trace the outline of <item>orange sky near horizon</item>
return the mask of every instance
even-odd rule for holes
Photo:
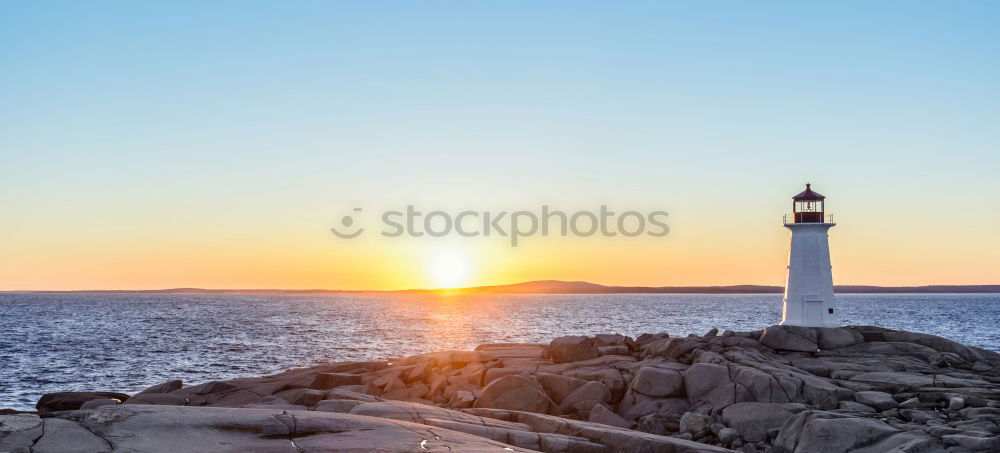
[[[661,238],[585,237],[527,237],[519,247],[510,247],[508,238],[385,238],[372,233],[353,240],[341,240],[320,229],[333,220],[315,218],[316,223],[270,221],[240,230],[234,224],[197,230],[175,224],[159,224],[157,215],[114,226],[98,221],[64,229],[55,224],[37,225],[30,230],[10,231],[10,226],[0,226],[4,236],[19,235],[19,241],[7,245],[0,266],[0,290],[64,290],[198,288],[225,289],[318,289],[385,290],[505,284],[536,280],[567,280],[629,286],[698,286],[743,284],[780,285],[784,283],[789,233],[780,224],[780,201],[766,214],[744,216],[745,222],[708,222],[679,215],[669,217],[670,234]],[[937,284],[997,284],[998,252],[996,242],[976,248],[974,237],[988,234],[982,226],[965,225],[965,235],[957,233],[932,242],[922,238],[943,225],[933,223],[913,224],[888,218],[880,220],[848,215],[837,216],[838,225],[830,231],[835,284],[902,286]],[[435,278],[431,263],[439,254],[458,251],[465,259],[463,277],[448,285]]]

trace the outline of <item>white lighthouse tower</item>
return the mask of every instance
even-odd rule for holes
[[[806,184],[806,190],[793,197],[793,218],[785,218],[784,226],[792,231],[786,284],[783,303],[782,325],[817,327],[829,327],[838,325],[834,310],[835,301],[827,230],[836,225],[824,215],[824,196],[811,190],[810,184]]]

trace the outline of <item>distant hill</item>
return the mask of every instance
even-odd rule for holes
[[[569,294],[661,294],[676,293],[711,294],[781,294],[785,288],[778,286],[750,285],[711,286],[672,286],[654,287],[632,286],[608,286],[587,282],[575,281],[542,280],[504,285],[446,289],[416,289],[388,291],[310,289],[293,290],[281,289],[218,289],[180,288],[153,290],[98,290],[76,291],[35,291],[40,292],[130,293],[177,294],[211,294],[224,293],[247,294],[325,294],[348,293],[393,294]],[[943,285],[887,287],[881,286],[843,285],[834,288],[839,293],[1000,293],[1000,285]]]
[[[663,293],[730,294],[779,294],[784,292],[784,288],[780,286],[752,285],[708,286],[671,286],[655,287],[633,286],[608,286],[586,282],[572,282],[552,280],[543,280],[505,285],[476,287],[456,289],[450,292],[477,294],[586,294]],[[934,285],[928,286],[894,287],[851,285],[834,286],[837,293],[1000,293],[1000,285]],[[415,293],[431,293],[449,290],[409,290],[398,292]]]
[[[543,280],[505,285],[464,288],[449,291],[454,292],[477,294],[609,294],[632,293],[773,293],[782,293],[784,287],[751,285],[715,286],[643,287],[639,286],[609,286],[586,282],[576,281],[572,282],[552,280]],[[443,290],[409,290],[404,292],[438,292]]]

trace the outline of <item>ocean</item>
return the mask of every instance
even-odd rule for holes
[[[133,392],[170,379],[184,379],[185,385],[227,378],[264,375],[317,362],[390,358],[447,349],[470,349],[482,343],[545,342],[562,335],[607,333],[638,334],[664,332],[677,336],[703,334],[711,329],[758,330],[780,321],[781,295],[706,295],[678,294],[610,295],[318,295],[174,294],[0,293],[0,408],[30,409],[41,395],[48,392],[95,390]],[[1000,350],[1000,294],[851,294],[838,296],[838,313],[843,324],[877,325],[933,334],[996,351]]]

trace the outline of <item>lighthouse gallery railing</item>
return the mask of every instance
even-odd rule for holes
[[[783,224],[792,224],[796,223],[794,220],[796,215],[793,214],[783,214]],[[833,214],[826,214],[825,217],[825,223],[833,223]]]

